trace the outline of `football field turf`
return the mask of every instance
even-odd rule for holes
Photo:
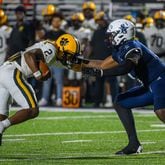
[[[113,154],[127,144],[127,139],[126,134],[115,112],[111,110],[107,110],[101,111],[102,110],[89,111],[85,109],[81,111],[76,110],[72,111],[71,110],[65,111],[62,110],[58,111],[41,111],[39,117],[21,124],[9,128],[3,135],[3,143],[0,147],[0,164],[4,165],[8,164],[9,165],[24,165],[28,164],[41,165],[53,164],[57,165],[59,164],[63,165],[68,164],[73,165],[97,165],[101,164],[106,165],[165,165],[165,125],[162,124],[151,111],[147,112],[134,112],[139,138],[143,146],[143,153],[138,155],[124,156],[116,156]]]

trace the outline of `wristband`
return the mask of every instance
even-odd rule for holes
[[[39,70],[35,72],[34,71],[33,75],[36,79],[37,78],[41,76],[42,75],[40,71]]]

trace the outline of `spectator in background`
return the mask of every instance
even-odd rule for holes
[[[97,31],[96,29],[91,40],[92,55],[92,59],[100,59],[98,60],[104,59],[110,55],[111,55],[111,48],[108,48],[105,42],[106,38],[106,32],[108,25],[108,20],[106,17],[105,13],[101,11],[102,12],[97,13],[95,17],[95,20],[98,25]],[[108,81],[111,87],[112,100],[113,102],[115,98],[118,93],[118,85],[117,78],[115,77],[108,77],[104,76],[102,77],[96,77],[95,87],[93,93],[94,91],[94,107],[100,107],[100,103],[105,102],[103,101],[104,95],[105,80],[106,81]],[[111,101],[110,99],[107,101]]]
[[[155,53],[160,57],[163,58],[163,61],[165,61],[164,58],[165,56],[165,11],[161,10],[160,11],[156,11],[154,15],[154,22],[155,22],[154,26],[149,27],[144,29],[144,33],[148,42],[148,47]]]
[[[84,15],[85,19],[83,23],[83,26],[86,28],[88,28],[92,30],[93,31],[97,29],[97,24],[95,22],[94,17],[96,10],[96,5],[95,3],[91,1],[86,1],[88,2],[84,2],[82,6],[82,11]]]
[[[42,21],[38,20],[36,20],[35,23],[34,27],[35,25],[35,42],[43,41],[45,38],[46,30],[43,26]]]
[[[48,4],[47,6],[43,8],[42,12],[43,20],[43,26],[46,30],[50,30],[51,21],[52,17],[56,12],[57,9],[56,9],[55,5],[51,4]]]
[[[6,56],[7,48],[7,41],[10,36],[12,29],[11,27],[7,25],[7,16],[3,10],[1,8],[0,10],[0,65],[2,65],[5,60]]]
[[[27,47],[33,44],[34,40],[34,30],[30,27],[32,27],[29,22],[25,21],[25,17],[26,11],[24,7],[22,6],[18,6],[17,8],[16,6],[15,12],[16,18],[16,22],[15,26],[14,26],[9,39],[9,45],[8,54],[9,56],[15,54],[17,52],[22,51]]]
[[[52,80],[55,80],[55,84],[52,85],[56,85],[56,102],[55,100],[56,106],[61,106],[62,104],[62,96],[63,80],[63,76],[64,70],[65,69],[54,66],[51,66],[50,69],[51,69],[52,77],[43,83],[42,97],[39,103],[40,106],[44,106],[48,105],[49,100],[52,90],[51,91],[52,87],[51,89]],[[51,40],[56,40],[60,35],[65,34],[65,31],[61,30],[61,25],[63,18],[62,14],[56,12],[52,17],[50,29],[51,30],[47,31],[45,38]]]
[[[59,12],[58,8],[54,5],[52,4],[48,4],[47,6],[43,8],[42,12],[43,20],[43,26],[45,30],[50,30],[51,23],[52,17],[56,12]],[[67,23],[63,18],[61,25],[60,29],[61,27],[61,29],[65,30],[65,28]]]
[[[136,27],[137,31],[142,31],[143,29],[143,20],[145,19],[146,15],[144,12],[145,11],[140,11],[142,10],[138,11],[137,10],[136,17]]]
[[[71,16],[71,25],[72,25],[68,30],[69,33],[72,34],[78,38],[81,44],[82,52],[83,57],[88,56],[89,41],[91,40],[91,30],[84,27],[82,25],[85,19],[83,14],[81,13],[76,13]],[[68,70],[68,80],[70,81],[70,85],[73,85],[80,86],[81,90],[82,105],[82,107],[84,103],[85,104],[86,86],[86,84],[82,76],[82,73],[80,72],[76,72],[72,70]]]
[[[150,16],[146,17],[143,21],[143,32],[145,28],[151,28],[149,27],[154,26],[154,19],[151,17]]]

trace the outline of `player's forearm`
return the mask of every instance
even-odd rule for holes
[[[129,61],[123,65],[120,65],[116,67],[109,69],[103,70],[103,75],[106,76],[117,76],[126,74],[130,72],[133,67],[133,63],[130,61]]]
[[[83,67],[93,68],[104,69],[102,70],[107,69],[108,69],[118,66],[119,65],[116,61],[115,62],[111,56],[107,57],[106,59],[102,60],[88,60],[90,61],[86,64],[84,65],[83,63]]]
[[[27,64],[33,73],[37,72],[39,69],[39,67],[33,55],[29,54],[25,54],[25,60]]]
[[[83,62],[82,67],[93,68],[100,68],[103,60],[89,60],[89,62],[88,63],[84,63]]]
[[[87,75],[100,77],[105,76],[116,76],[123,75],[130,72],[133,68],[134,67],[134,63],[130,60],[127,60],[126,62],[110,69],[102,70],[104,69],[94,68],[83,68],[82,70],[83,74]]]
[[[99,60],[91,60],[86,64],[83,63],[82,67],[91,68],[105,69],[109,69],[114,67],[118,65],[119,64],[113,61]]]

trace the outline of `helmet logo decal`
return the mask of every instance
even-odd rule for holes
[[[66,38],[62,38],[60,42],[61,47],[62,46],[66,46],[68,44],[69,40]]]
[[[127,29],[130,28],[125,24],[120,24],[122,25],[118,28],[121,30],[121,33],[126,34],[127,33]]]

